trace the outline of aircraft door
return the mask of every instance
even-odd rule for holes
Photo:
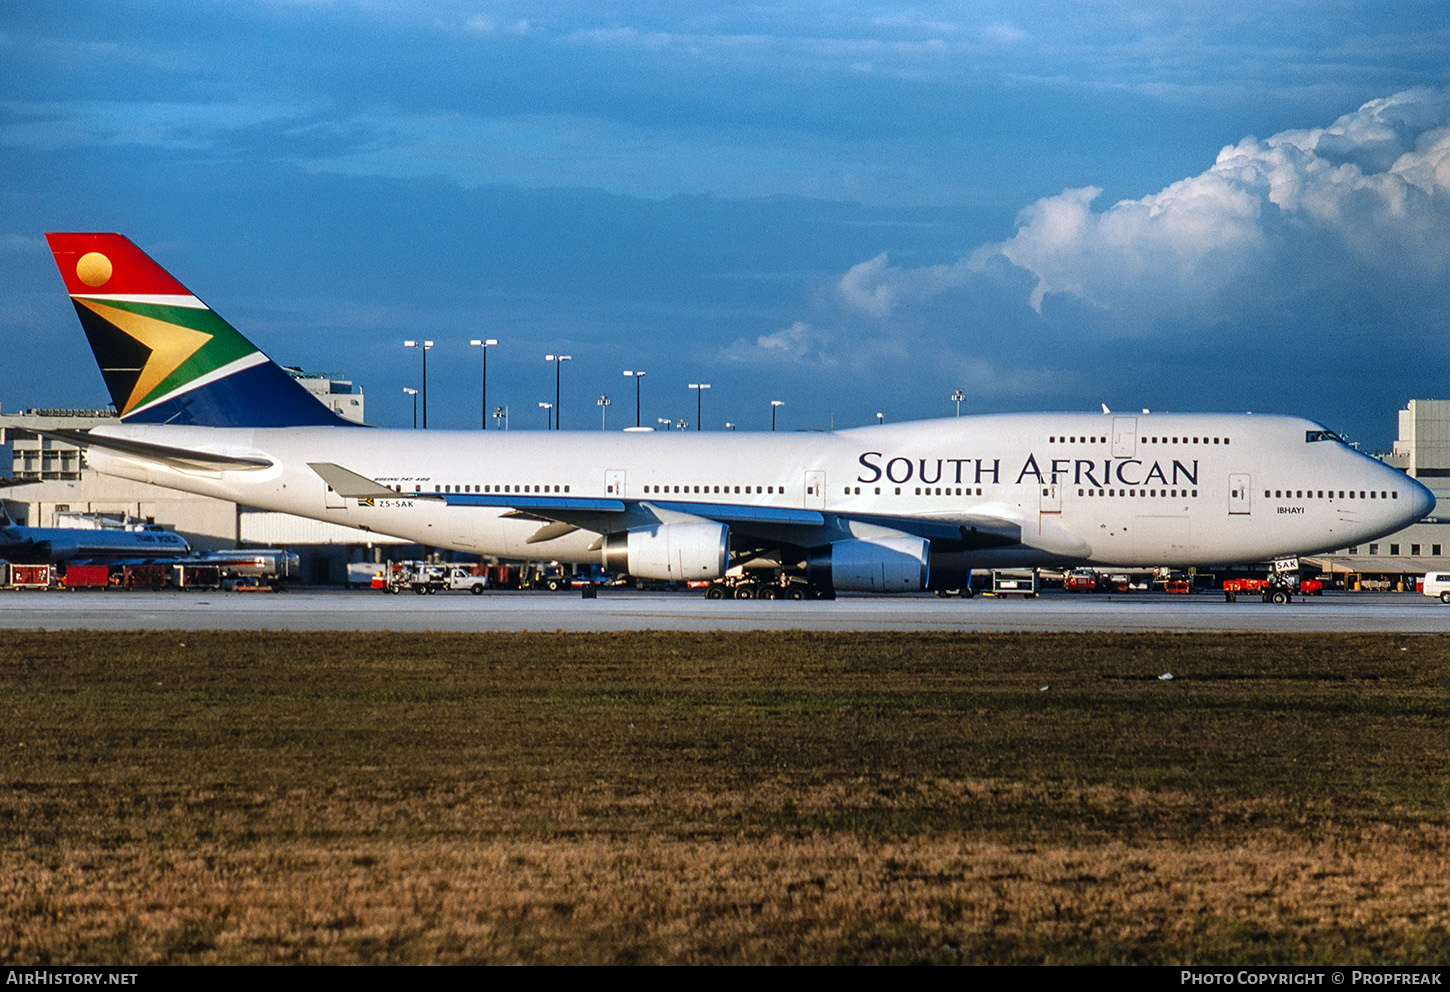
[[[625,470],[606,470],[605,486],[605,495],[617,498],[623,498],[625,494]]]
[[[1040,513],[1047,514],[1058,514],[1062,512],[1060,487],[1057,482],[1041,485]]]
[[[1112,456],[1116,458],[1129,458],[1134,456],[1136,451],[1136,417],[1115,417],[1113,421],[1112,434]]]
[[[825,482],[826,472],[818,470],[810,470],[805,473],[804,493],[804,507],[808,509],[825,509]]]
[[[1230,515],[1249,515],[1251,511],[1251,478],[1249,474],[1231,474],[1229,478],[1229,506],[1228,511]]]

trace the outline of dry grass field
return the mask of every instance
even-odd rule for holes
[[[1442,963],[1450,958],[1450,641],[1424,637],[1107,635],[513,635],[38,633],[10,635],[0,648],[0,961],[22,963],[1041,963]]]

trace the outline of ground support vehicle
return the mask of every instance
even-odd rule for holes
[[[465,590],[470,592],[474,595],[481,595],[489,585],[488,569],[482,566],[456,565],[444,566],[445,574],[445,588],[452,590]]]
[[[970,599],[976,595],[977,591],[973,586],[972,570],[968,569],[965,573],[961,586],[951,587],[933,587],[937,596],[941,598],[949,598],[953,596]]]
[[[1065,591],[1074,592],[1084,592],[1089,593],[1096,592],[1098,588],[1098,577],[1095,571],[1088,569],[1077,569],[1063,576],[1063,587]]]
[[[1439,598],[1442,603],[1450,604],[1450,572],[1432,572],[1424,575],[1421,581],[1421,591],[1423,595]]]
[[[388,562],[384,569],[384,588],[386,592],[397,595],[405,589],[410,589],[420,595],[435,593],[447,585],[443,567],[420,561],[404,561],[402,562]]]
[[[1236,602],[1239,595],[1258,595],[1265,603],[1286,604],[1292,601],[1292,589],[1288,582],[1281,578],[1260,579],[1248,578],[1224,579],[1223,586],[1226,602]]]
[[[523,588],[543,589],[553,592],[571,589],[571,582],[569,576],[565,575],[561,567],[557,565],[550,565],[535,570],[531,573],[526,575],[526,583]]]

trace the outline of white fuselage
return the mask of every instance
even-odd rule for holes
[[[269,459],[269,468],[219,471],[173,467],[92,447],[90,462],[102,472],[259,507],[363,528],[430,546],[510,559],[598,562],[600,530],[581,529],[540,541],[541,519],[496,506],[450,505],[403,494],[556,496],[661,503],[805,509],[890,526],[890,519],[1020,528],[1020,544],[931,554],[932,569],[1082,562],[1099,565],[1180,565],[1257,562],[1350,547],[1400,528],[1431,511],[1434,497],[1416,481],[1335,439],[1309,440],[1321,425],[1283,416],[1156,414],[1144,415],[1022,414],[967,417],[816,433],[457,432],[323,427],[236,429],[122,425],[98,428],[93,433],[200,451]],[[308,463],[331,463],[399,491],[397,499],[360,500],[333,493]]]

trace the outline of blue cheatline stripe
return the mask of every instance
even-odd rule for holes
[[[492,494],[432,493],[423,492],[416,495],[421,497],[442,498],[448,506],[481,506],[520,509],[596,511],[607,512],[623,512],[626,506],[623,501],[615,499],[601,499],[561,496],[557,497],[523,494]],[[408,494],[399,494],[398,498],[403,498]]]
[[[646,504],[666,510],[728,522],[750,522],[818,526],[824,524],[824,516],[820,511],[715,503],[698,503],[644,499],[627,501],[631,504]],[[423,492],[419,496],[443,499],[448,505],[467,506],[481,506],[520,509],[622,512],[626,509],[626,501],[617,499],[535,495],[523,493],[510,494],[432,493]]]

